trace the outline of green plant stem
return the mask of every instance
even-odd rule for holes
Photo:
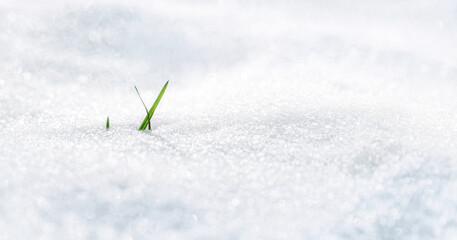
[[[134,86],[137,93],[144,107],[147,114],[148,122],[149,130],[151,130],[151,127],[149,114],[146,106],[136,86]]]
[[[147,115],[139,128],[139,130],[146,130],[146,126],[147,126],[149,122],[150,125],[150,121],[155,111],[155,110],[160,102],[161,99],[167,87],[169,81],[167,81],[165,85],[163,87],[161,91],[155,101],[153,105],[147,113]]]

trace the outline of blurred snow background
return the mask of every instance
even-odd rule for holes
[[[223,1],[120,1],[0,1],[0,239],[377,239],[455,239],[457,229],[457,2],[416,0],[384,1]],[[136,131],[144,116],[144,110],[132,86],[137,85],[148,105],[152,104],[161,87],[168,79],[170,84],[154,117],[152,133]],[[104,130],[106,116],[111,118],[111,130]]]

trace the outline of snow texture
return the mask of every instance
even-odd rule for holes
[[[0,0],[0,239],[296,239],[325,240],[428,239],[455,240],[457,233],[457,5],[456,0],[316,1],[197,0],[149,1],[30,1]],[[152,131],[136,131],[146,114],[132,86],[137,85],[146,103],[150,106],[167,79],[171,82],[152,120]],[[110,117],[111,129],[105,130],[106,116]]]

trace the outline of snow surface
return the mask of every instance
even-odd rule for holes
[[[314,239],[318,240],[355,239],[457,239],[457,4],[456,0],[316,1],[205,1],[47,1],[0,0],[0,239]],[[171,81],[153,120],[153,131],[136,131],[146,114],[132,86],[137,85],[149,106],[166,80]],[[111,119],[111,130],[104,130],[106,116]]]

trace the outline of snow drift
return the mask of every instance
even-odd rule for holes
[[[457,102],[454,97],[457,90],[457,3],[452,1],[304,1],[94,1],[83,3],[76,1],[4,1],[0,2],[0,186],[0,239],[391,239],[453,239],[457,233]],[[170,84],[153,118],[153,131],[136,131],[144,116],[144,110],[132,86],[138,85],[147,104],[151,104],[167,79]],[[111,122],[110,131],[103,129],[107,115]]]

